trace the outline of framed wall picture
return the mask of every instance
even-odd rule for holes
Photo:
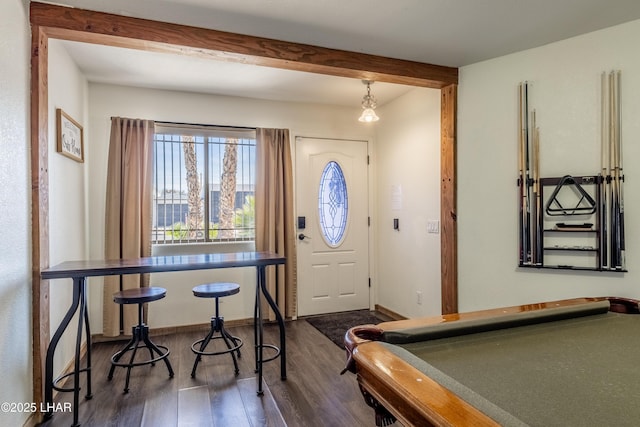
[[[79,162],[84,162],[84,152],[83,131],[83,127],[61,109],[57,108],[56,111],[57,135],[57,152]]]

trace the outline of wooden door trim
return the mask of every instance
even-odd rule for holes
[[[33,380],[34,401],[39,405],[43,395],[43,363],[49,339],[49,284],[40,279],[40,271],[49,266],[48,155],[48,39],[52,38],[152,51],[201,56],[218,60],[233,61],[300,71],[441,89],[442,94],[441,121],[442,167],[441,204],[442,232],[441,236],[442,256],[441,276],[443,314],[457,311],[457,260],[449,255],[457,253],[455,211],[456,183],[455,164],[456,160],[455,141],[458,69],[454,68],[250,36],[91,11],[36,2],[30,2],[30,20],[32,28],[31,63],[31,143],[32,213],[33,217],[32,240]]]
[[[31,173],[32,193],[31,191],[32,231],[32,355],[33,400],[39,408],[43,400],[44,386],[44,366],[47,347],[49,343],[49,284],[40,278],[40,271],[49,266],[49,228],[48,201],[49,197],[48,154],[48,38],[42,28],[33,24],[31,30],[31,98],[30,105]]]
[[[441,225],[441,294],[441,304],[442,314],[456,313],[458,309],[457,258],[457,147],[457,84],[451,84],[441,89]]]

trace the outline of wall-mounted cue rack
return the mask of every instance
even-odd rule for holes
[[[539,153],[540,139],[534,110],[530,111],[529,106],[530,85],[526,82],[519,84],[519,160],[519,177],[517,182],[519,189],[519,267],[622,272],[626,271],[625,254],[623,183],[620,107],[620,70],[602,74],[601,114],[602,168],[596,175],[540,178],[539,167]]]
[[[606,256],[601,252],[601,248],[607,248],[602,243],[601,239],[603,235],[601,227],[603,212],[601,208],[602,194],[602,180],[601,175],[595,176],[569,176],[540,179],[540,196],[545,202],[545,210],[539,218],[543,221],[540,225],[541,233],[541,262],[540,267],[574,269],[601,270]]]

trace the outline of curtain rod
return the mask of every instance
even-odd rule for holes
[[[164,125],[188,126],[200,126],[204,127],[223,128],[243,130],[252,130],[254,131],[258,129],[255,127],[245,127],[239,126],[219,125],[205,124],[187,123],[178,122],[160,121],[155,121],[154,119],[154,123]],[[111,119],[113,119],[120,116],[111,116]]]
[[[296,135],[294,139],[313,139],[322,140],[335,141],[356,142],[362,142],[369,143],[369,140],[365,139],[358,139],[342,138],[320,137],[316,137],[300,135]]]
[[[223,128],[243,130],[251,130],[255,131],[257,129],[254,127],[230,126],[226,125],[199,124],[175,122],[161,121],[154,121],[155,123],[163,125],[167,125],[188,126],[200,126],[204,127]]]

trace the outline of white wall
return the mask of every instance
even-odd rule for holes
[[[30,32],[27,10],[22,0],[0,1],[0,14],[2,21],[0,28],[0,181],[0,227],[4,240],[0,248],[0,325],[0,377],[6,386],[0,387],[0,402],[32,402],[31,313],[31,262],[29,144],[29,90]],[[22,412],[8,413],[2,411],[0,415],[0,425],[21,426],[30,414]]]
[[[49,44],[49,70],[48,74],[49,92],[49,157],[49,238],[50,266],[66,261],[86,259],[88,255],[87,243],[86,190],[86,177],[89,173],[90,164],[77,162],[56,152],[56,109],[60,108],[83,127],[85,134],[84,140],[85,157],[90,153],[92,144],[88,134],[86,110],[88,83],[59,41],[50,39]],[[52,336],[71,303],[72,287],[72,279],[50,280],[50,332]],[[54,372],[60,372],[73,357],[75,350],[75,335],[67,332],[59,343],[54,360]],[[76,325],[77,314],[71,324]],[[76,330],[74,325],[71,330]]]
[[[458,123],[458,195],[459,307],[461,311],[572,297],[614,295],[640,298],[638,262],[640,230],[636,219],[640,211],[639,184],[640,147],[636,142],[640,137],[640,60],[636,44],[640,37],[640,20],[527,51],[464,67],[460,71]],[[540,172],[542,177],[570,175],[596,175],[600,168],[600,74],[615,69],[622,69],[622,133],[624,153],[627,273],[578,272],[517,268],[518,260],[517,118],[518,110],[517,86],[519,82],[526,80],[532,83],[532,107],[536,108],[541,137]]]
[[[376,234],[377,303],[386,308],[407,317],[415,317],[441,314],[440,234],[427,233],[427,221],[440,221],[440,90],[417,88],[380,110],[381,120],[377,123],[378,127],[375,162],[376,166],[376,195],[377,199]],[[393,218],[399,219],[399,231],[393,229]],[[417,292],[422,292],[422,303],[418,305]]]
[[[102,258],[104,243],[104,201],[106,169],[111,116],[151,119],[161,121],[239,126],[287,128],[291,130],[291,140],[293,144],[297,136],[372,140],[375,128],[356,122],[359,106],[352,108],[280,102],[126,87],[101,84],[89,84],[89,103],[92,149],[90,155],[91,172],[89,197],[90,237],[90,257]],[[151,280],[152,284],[164,287],[168,290],[166,298],[153,304],[150,310],[149,324],[153,327],[158,327],[205,323],[209,321],[212,311],[211,301],[194,299],[190,289],[197,284],[213,280],[236,281],[244,285],[239,295],[224,300],[223,312],[227,320],[252,318],[253,314],[255,275],[254,269],[246,268],[186,273],[173,273],[153,274]],[[94,292],[91,299],[91,322],[95,332],[102,329],[102,295]],[[203,246],[190,250],[201,251]]]

